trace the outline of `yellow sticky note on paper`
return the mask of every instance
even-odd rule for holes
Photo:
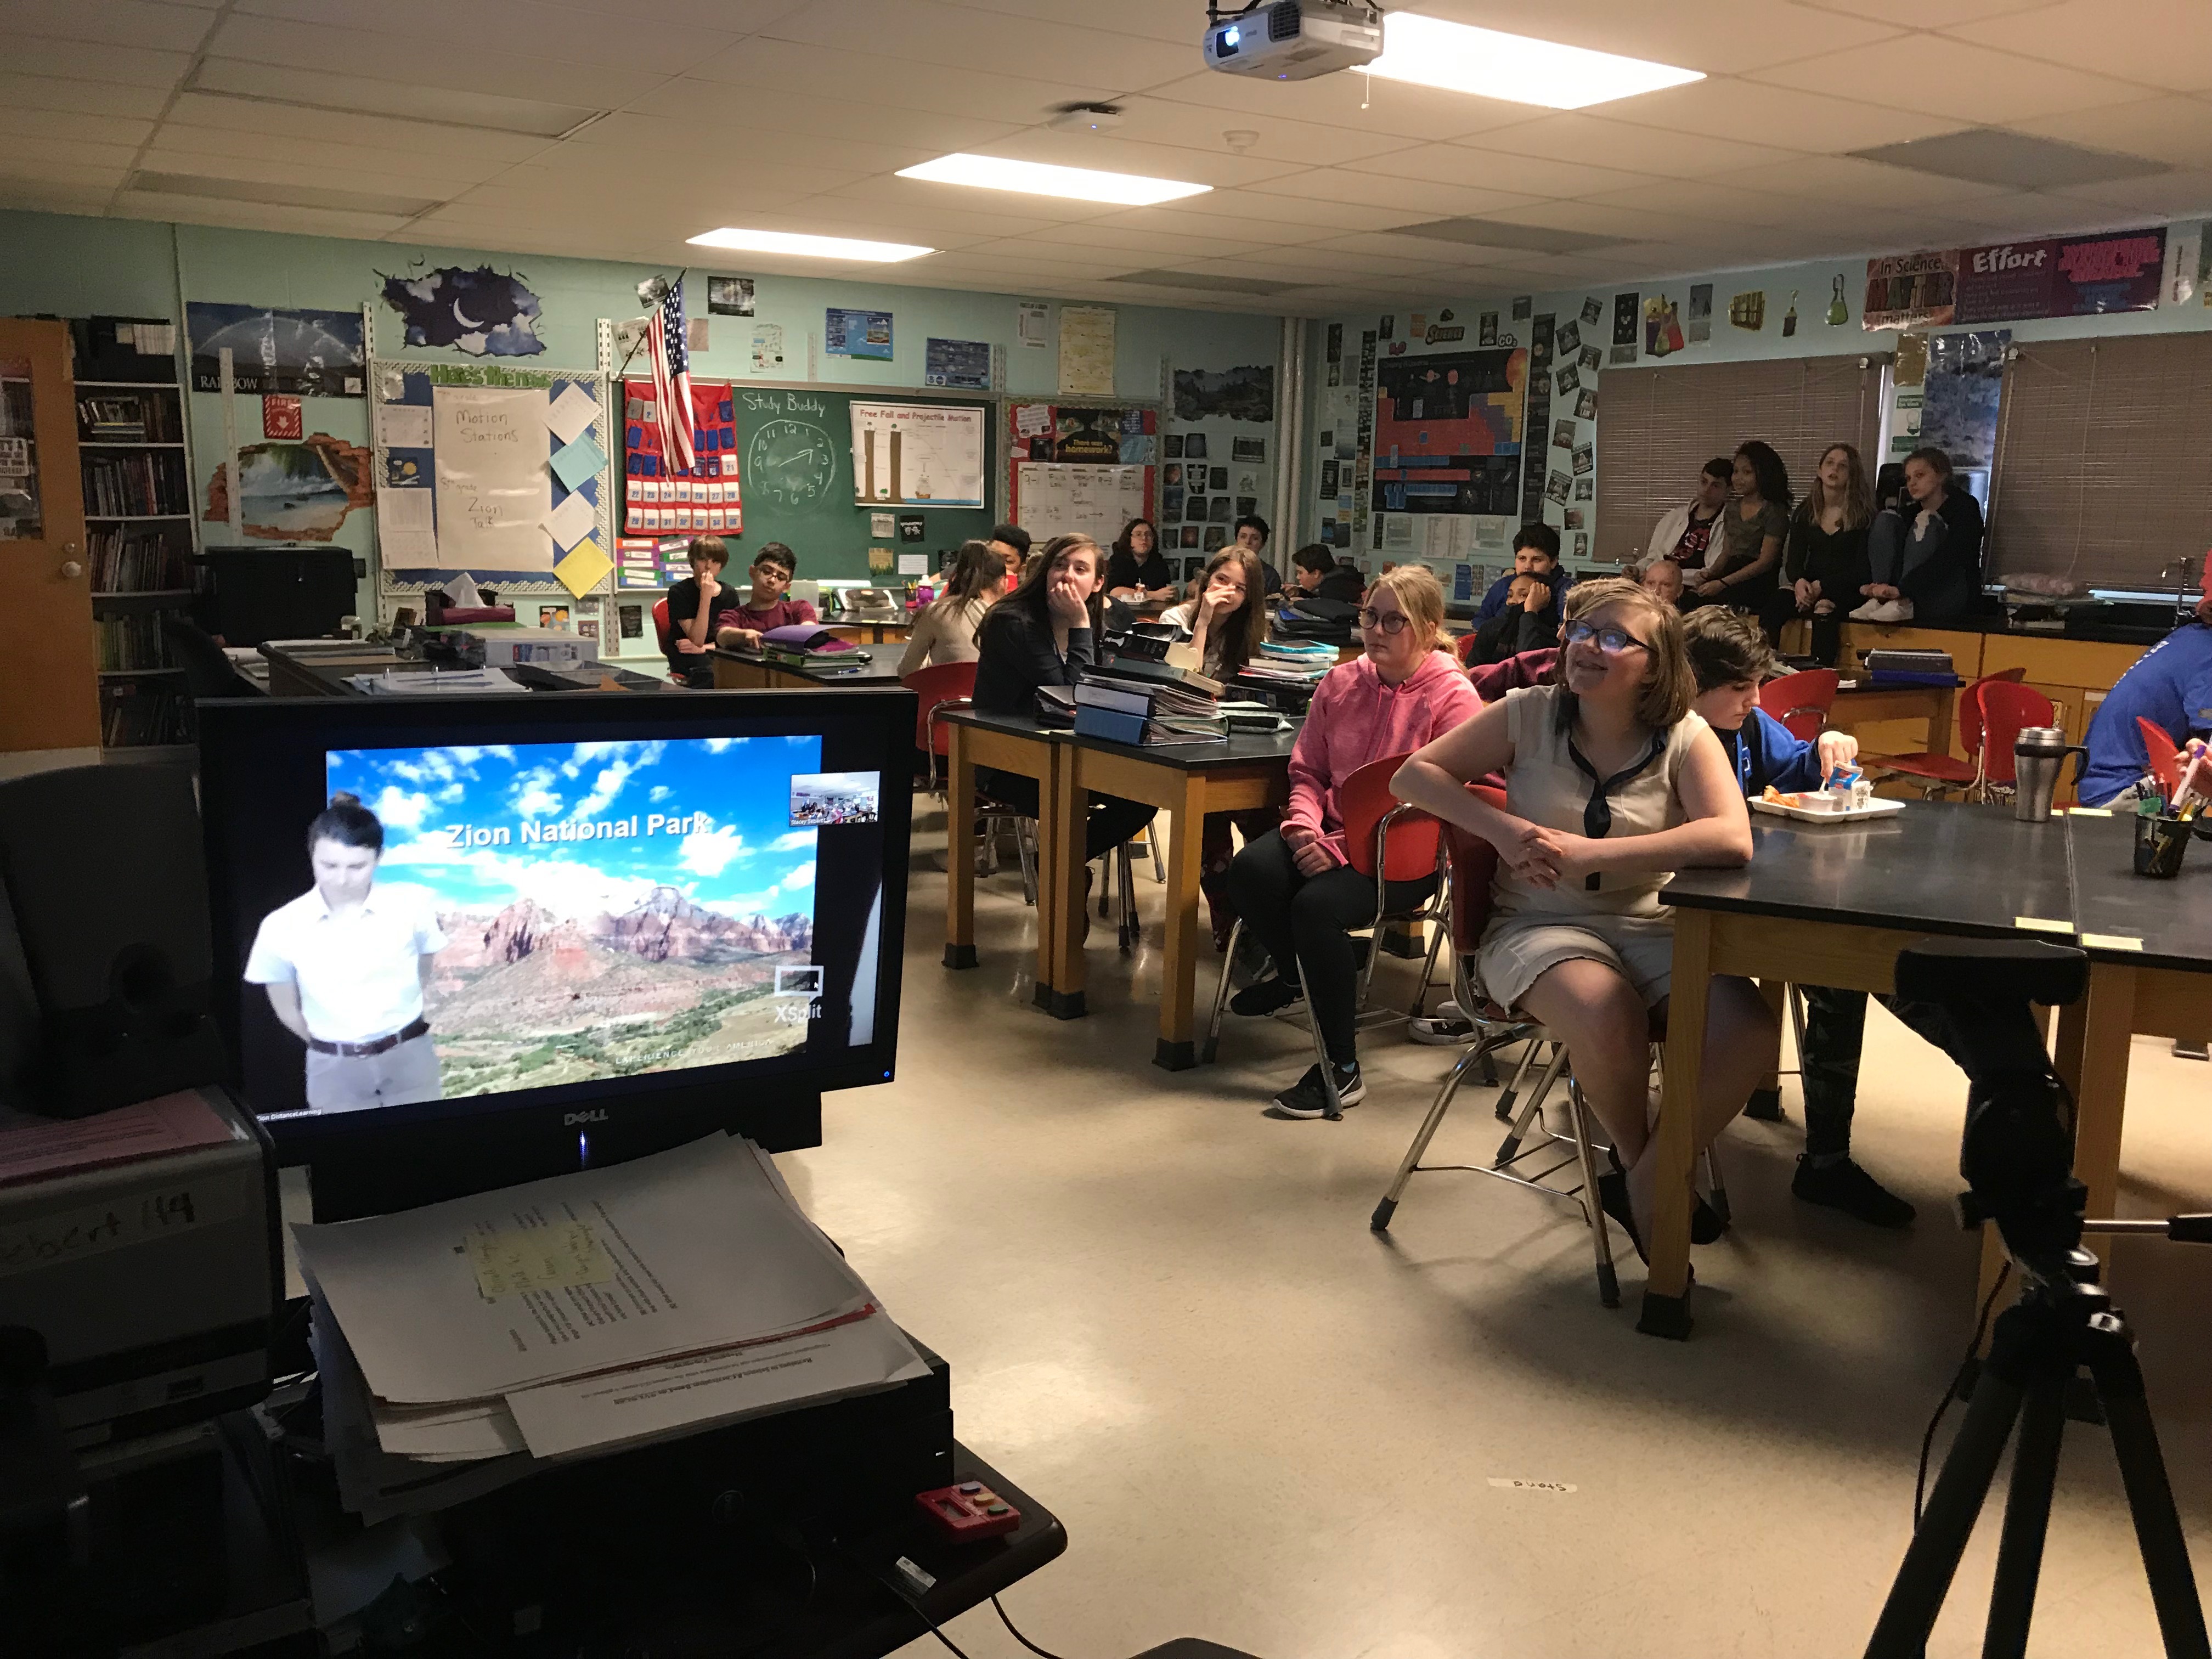
[[[2125,951],[2141,951],[2143,948],[2143,941],[2136,937],[2085,933],[2081,936],[2080,942],[2084,948]]]
[[[2014,920],[2015,927],[2021,930],[2066,934],[2071,935],[2075,930],[2070,923],[2062,921],[2017,915]]]
[[[579,543],[553,567],[556,576],[575,598],[581,599],[586,592],[596,586],[613,567],[612,562],[592,538],[587,538]]]
[[[489,1299],[526,1291],[609,1282],[617,1275],[613,1261],[587,1222],[571,1220],[544,1227],[471,1233],[464,1242],[482,1294]]]

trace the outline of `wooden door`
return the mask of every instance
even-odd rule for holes
[[[100,741],[97,668],[68,325],[58,320],[0,319],[0,752],[96,747]]]

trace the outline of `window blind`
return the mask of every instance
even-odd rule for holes
[[[1854,443],[1867,464],[1870,484],[1880,461],[1882,392],[1888,357],[1871,355],[1662,367],[1607,368],[1601,377],[1596,526],[1592,555],[1602,562],[1638,562],[1659,517],[1692,499],[1704,463],[1754,437],[1773,446],[1788,468],[1793,490],[1801,500],[1824,448],[1838,441]]]
[[[2176,559],[2198,560],[2212,540],[2212,333],[2176,333],[2021,344],[2006,368],[1999,422],[1987,568],[1992,578],[2033,573],[2064,575],[2094,586],[2170,587],[2166,569]]]

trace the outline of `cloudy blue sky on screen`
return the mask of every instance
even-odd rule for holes
[[[788,827],[789,779],[817,770],[819,736],[337,750],[327,755],[328,789],[354,793],[383,822],[387,842],[379,879],[426,887],[441,908],[488,914],[526,896],[564,918],[622,913],[640,904],[656,885],[674,886],[706,908],[737,918],[812,913],[816,832]]]

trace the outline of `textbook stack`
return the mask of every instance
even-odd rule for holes
[[[765,661],[782,666],[804,667],[844,657],[856,662],[867,660],[867,653],[858,652],[852,644],[823,629],[811,624],[791,624],[769,630],[762,637],[761,653]]]
[[[1863,653],[1863,663],[1875,687],[1954,686],[1961,684],[1949,653],[1938,650],[1902,649],[1878,649]]]
[[[1269,640],[1263,642],[1260,656],[1244,667],[1243,675],[1291,684],[1311,685],[1319,682],[1340,660],[1337,647],[1323,643]]]
[[[1122,657],[1102,666],[1083,670],[1073,691],[1074,728],[1079,734],[1145,745],[1212,740],[1224,735],[1219,715],[1220,683],[1200,673],[1159,662]]]

